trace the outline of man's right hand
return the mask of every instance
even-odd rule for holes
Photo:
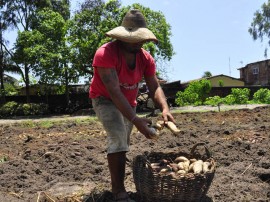
[[[133,122],[133,123],[140,132],[148,139],[154,139],[152,138],[156,136],[156,133],[149,127],[152,123],[153,122],[149,119],[145,118],[136,117],[134,121]]]

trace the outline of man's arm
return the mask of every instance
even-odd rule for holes
[[[158,80],[156,76],[152,76],[150,77],[146,77],[145,80],[149,90],[149,95],[160,109],[162,113],[163,118],[165,122],[170,121],[171,121],[175,122],[173,117],[170,112],[169,106],[168,106],[166,98],[164,93],[161,87],[158,82]]]
[[[98,67],[98,72],[102,80],[102,81],[106,88],[113,102],[116,106],[122,113],[127,119],[132,120],[136,115],[132,108],[125,97],[124,96],[120,89],[118,77],[116,72],[115,69]]]
[[[148,124],[151,124],[151,120],[149,120],[145,118],[140,118],[136,116],[136,114],[130,105],[126,98],[121,91],[117,74],[115,70],[116,69],[98,67],[97,69],[102,81],[104,84],[107,90],[108,91],[113,102],[122,114],[135,125],[140,132],[145,135],[146,139],[151,137],[153,132],[149,129]]]

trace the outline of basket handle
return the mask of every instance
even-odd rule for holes
[[[148,166],[148,169],[149,167],[152,172],[153,172],[153,167],[152,169],[151,162],[147,159],[146,155],[141,155],[140,157],[142,160],[143,164]]]
[[[206,145],[206,143],[202,142],[198,143],[196,143],[192,148],[190,154],[191,155],[193,155],[195,151],[198,146],[204,146],[205,150],[205,152],[208,158],[211,158],[212,156],[212,152],[210,152]]]

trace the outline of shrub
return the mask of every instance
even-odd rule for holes
[[[6,117],[19,116],[39,115],[41,115],[48,114],[49,110],[48,105],[42,103],[40,104],[33,103],[27,104],[20,104],[13,101],[5,104],[0,107],[0,117],[2,118]]]
[[[4,116],[2,117],[9,116],[13,116],[18,107],[18,103],[17,103],[13,101],[9,102],[8,102],[1,106],[0,111],[0,116]]]
[[[223,87],[224,85],[224,81],[223,80],[219,80],[218,83],[219,87]]]
[[[262,88],[260,89],[254,93],[253,98],[254,102],[257,103],[261,104],[262,103],[270,104],[270,90],[265,88]]]
[[[191,105],[202,105],[204,102],[208,94],[211,90],[211,84],[209,80],[203,79],[202,80],[194,81],[190,83],[186,89],[182,93],[181,91],[177,92],[175,102],[178,106]]]
[[[207,105],[216,106],[217,106],[223,102],[223,98],[222,98],[219,96],[212,96],[214,97],[210,97],[206,98],[205,104]]]
[[[234,105],[235,104],[247,104],[248,100],[249,100],[250,90],[251,89],[245,88],[242,89],[238,88],[232,88],[232,96],[234,97],[235,101]]]

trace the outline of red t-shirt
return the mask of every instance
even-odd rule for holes
[[[141,78],[155,75],[155,63],[153,58],[146,50],[142,49],[136,55],[136,68],[133,70],[129,69],[126,63],[125,59],[119,50],[119,45],[117,41],[113,41],[105,44],[100,47],[96,52],[94,57],[92,66],[94,67],[94,75],[91,82],[90,87],[90,93],[89,91],[90,98],[96,98],[100,96],[106,97],[106,98],[110,99],[110,96],[97,71],[97,67],[108,68],[114,68],[117,72],[121,90],[124,95],[127,99],[131,106],[136,106],[136,99],[138,91],[138,83],[143,79]]]

